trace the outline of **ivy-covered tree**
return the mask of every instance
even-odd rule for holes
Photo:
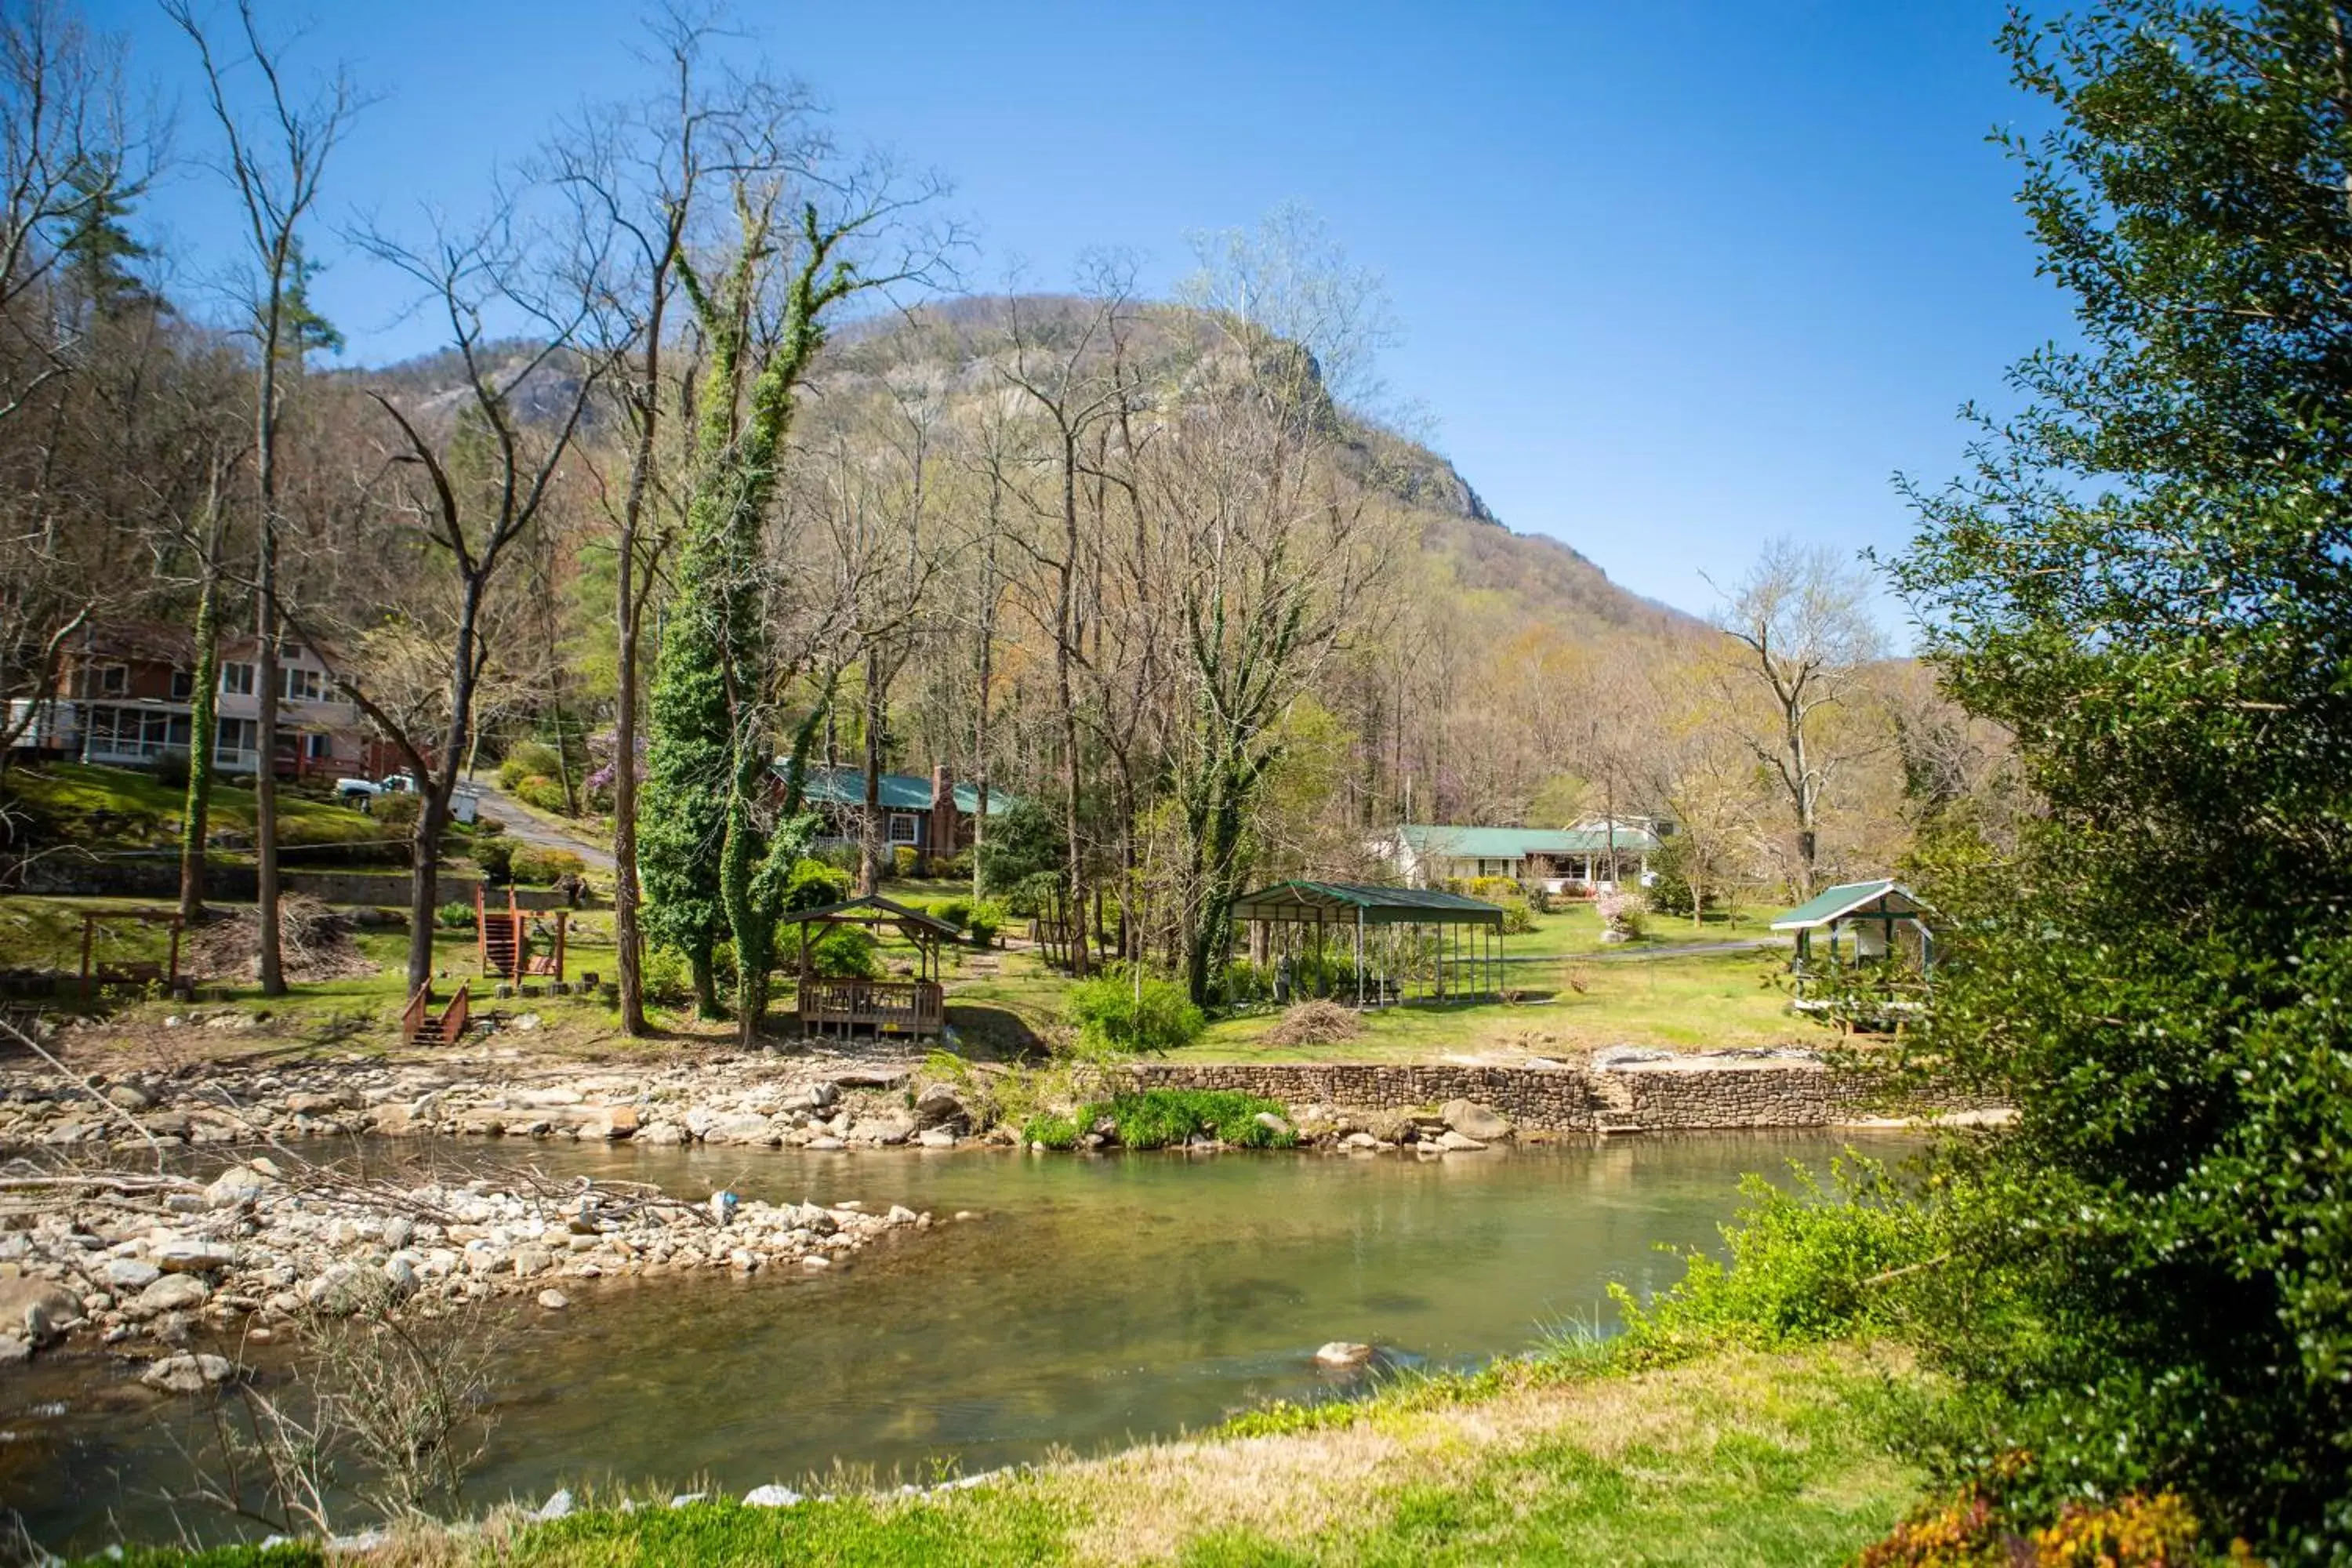
[[[857,292],[916,276],[917,264],[868,275],[847,252],[906,205],[885,192],[828,216],[811,201],[788,208],[781,177],[744,173],[733,182],[740,238],[727,273],[712,281],[682,258],[678,276],[709,353],[695,423],[692,487],[650,706],[652,729],[638,858],[654,935],[684,952],[692,966],[698,1006],[715,1011],[712,958],[721,933],[733,943],[738,1041],[754,1045],[766,1005],[776,921],[813,823],[775,795],[774,692],[779,683],[765,636],[761,537],[802,383],[824,339],[824,318]],[[761,322],[762,301],[780,293],[774,321]],[[814,715],[795,752],[803,763]]]
[[[2352,1562],[2352,7],[2305,0],[2225,5],[2127,0],[2047,27],[2019,18],[2003,35],[2020,82],[2055,110],[2048,132],[2011,142],[2044,268],[2075,296],[2079,340],[2030,355],[2012,373],[2024,410],[1985,427],[1972,474],[1948,490],[1916,496],[1922,529],[1896,577],[1927,618],[1929,649],[1952,695],[2009,728],[2048,811],[2011,858],[1946,847],[1933,898],[1951,917],[1929,1050],[2017,1107],[2015,1127],[1960,1154],[1948,1173],[1967,1241],[1948,1266],[1955,1294],[2006,1285],[2022,1312],[1956,1314],[1963,1369],[1994,1395],[1991,1440],[2029,1450],[2051,1495],[2173,1486],[2275,1561]]]

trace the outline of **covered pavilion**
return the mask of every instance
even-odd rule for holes
[[[940,954],[942,945],[961,941],[955,928],[925,912],[875,894],[823,908],[786,913],[778,925],[800,928],[795,1009],[803,1032],[851,1034],[857,1030],[937,1037],[944,1030],[944,993],[940,979]],[[876,981],[858,977],[820,977],[814,971],[812,945],[819,929],[836,925],[895,927],[918,951],[917,973],[913,979]]]
[[[1490,902],[1439,890],[1291,879],[1259,889],[1235,900],[1234,920],[1248,928],[1251,956],[1266,999],[1281,1004],[1318,995],[1368,1008],[1412,1001],[1446,1001],[1500,996],[1504,990],[1503,909]]]
[[[1838,1005],[1842,998],[1834,993],[1852,989],[1852,971],[1865,963],[1885,963],[1885,1008],[1916,1006],[1894,996],[1899,980],[1914,974],[1922,992],[1934,963],[1934,939],[1926,917],[1934,911],[1892,878],[1832,886],[1773,920],[1769,930],[1794,934],[1796,948],[1790,969],[1798,1010],[1815,1011]],[[1831,996],[1807,996],[1808,981],[1833,993]],[[1816,938],[1824,942],[1825,952],[1816,951]]]

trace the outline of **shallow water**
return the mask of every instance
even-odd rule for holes
[[[525,1312],[506,1348],[492,1446],[469,1490],[478,1503],[611,1479],[740,1491],[844,1465],[926,1479],[942,1464],[971,1473],[1067,1448],[1084,1453],[1207,1425],[1269,1398],[1312,1399],[1355,1386],[1309,1364],[1315,1347],[1334,1338],[1373,1342],[1393,1365],[1466,1365],[1526,1348],[1551,1324],[1612,1321],[1608,1283],[1648,1290],[1680,1274],[1660,1247],[1716,1245],[1742,1172],[1781,1173],[1792,1158],[1820,1168],[1847,1142],[1892,1158],[1912,1142],[1888,1134],[1724,1134],[1414,1159],[1283,1154],[1043,1156],[996,1152],[830,1153],[537,1146],[510,1152],[548,1169],[654,1182],[687,1196],[726,1185],[750,1197],[908,1204],[941,1223],[869,1250],[836,1274],[613,1285],[568,1280],[569,1313]],[[0,1500],[22,1511],[37,1540],[57,1548],[175,1532],[160,1498],[179,1478],[173,1430],[189,1407],[147,1396],[105,1357],[53,1356],[0,1382]]]

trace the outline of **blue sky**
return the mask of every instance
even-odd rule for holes
[[[1549,5],[1246,4],[814,5],[742,0],[748,43],[821,91],[845,140],[880,143],[948,175],[982,245],[967,281],[993,288],[1017,261],[1034,286],[1061,285],[1086,247],[1127,247],[1161,289],[1188,268],[1187,232],[1247,224],[1287,201],[1314,208],[1357,261],[1383,274],[1405,335],[1382,365],[1392,392],[1432,418],[1435,441],[1508,525],[1563,538],[1633,590],[1699,613],[1774,533],[1850,547],[1899,545],[1909,527],[1889,477],[1956,473],[1967,435],[1954,413],[1966,398],[2000,402],[2002,366],[2067,323],[2063,300],[2034,274],[2009,165],[1985,134],[2031,113],[1992,47],[2001,0],[1563,0]],[[479,198],[494,162],[527,153],[561,110],[635,91],[637,0],[262,0],[266,17],[306,29],[293,57],[307,67],[344,63],[374,101],[329,174],[326,217],[397,220],[426,198],[459,212]],[[400,321],[401,289],[320,234],[319,302],[366,361],[436,347],[422,326]],[[130,35],[133,71],[179,104],[178,152],[190,158],[211,147],[185,47],[146,0],[92,0],[92,20]],[[187,168],[144,207],[201,274],[234,243],[218,190]]]

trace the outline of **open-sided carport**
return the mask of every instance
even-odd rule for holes
[[[1369,1008],[1415,1001],[1449,1001],[1502,994],[1504,984],[1503,910],[1484,900],[1437,890],[1290,879],[1246,894],[1234,903],[1234,921],[1247,932],[1253,986],[1258,997],[1281,1003],[1318,995]]]

